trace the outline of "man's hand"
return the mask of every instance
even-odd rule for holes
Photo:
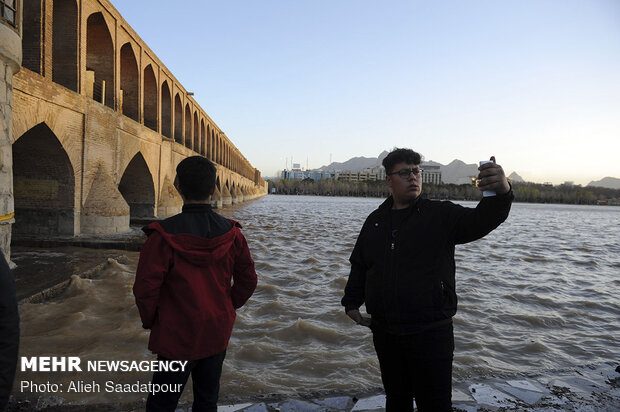
[[[488,190],[494,191],[498,194],[504,194],[510,191],[510,185],[509,185],[502,167],[495,162],[495,157],[491,156],[492,163],[488,163],[481,165],[478,169],[480,172],[478,176],[479,181],[478,184],[478,188],[483,191]]]
[[[355,322],[359,325],[370,327],[371,323],[371,319],[367,317],[363,317],[358,309],[353,309],[346,312],[346,314]]]

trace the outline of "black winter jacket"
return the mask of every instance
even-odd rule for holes
[[[418,198],[409,208],[399,226],[392,228],[391,213],[393,198],[389,198],[367,217],[350,258],[351,270],[341,303],[346,310],[357,309],[365,302],[368,313],[372,315],[373,325],[383,325],[392,333],[402,334],[411,333],[427,325],[449,320],[457,311],[457,297],[455,289],[455,262],[454,257],[455,245],[470,242],[483,237],[497,227],[507,218],[514,195],[511,191],[506,194],[483,198],[475,208],[468,208],[446,201],[436,201]]]
[[[0,250],[0,411],[4,410],[8,402],[11,391],[16,370],[18,353],[19,339],[19,318],[14,278],[11,272],[2,252]]]

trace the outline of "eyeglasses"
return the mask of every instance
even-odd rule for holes
[[[421,174],[422,170],[422,169],[415,167],[417,168],[407,169],[402,169],[396,172],[389,173],[389,175],[398,174],[401,178],[406,179],[410,176],[409,175],[413,173],[415,176],[419,176]]]

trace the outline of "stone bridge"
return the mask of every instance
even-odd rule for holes
[[[121,232],[129,230],[130,218],[166,217],[180,212],[181,200],[173,185],[176,165],[185,157],[201,154],[213,161],[217,168],[217,187],[211,203],[217,207],[259,197],[267,193],[267,186],[261,176],[218,126],[127,23],[108,0],[29,0],[15,3],[15,20],[3,26],[19,35],[21,50],[21,67],[5,63],[6,101],[5,121],[12,118],[4,139],[11,144],[12,168],[12,198],[0,205],[4,225],[14,212],[13,233],[52,235],[71,235]],[[6,61],[6,54],[18,54],[6,42],[8,51],[0,53]],[[6,144],[3,150],[3,171],[8,162]],[[2,40],[12,41],[12,33],[1,32]],[[6,200],[6,189],[1,195]]]

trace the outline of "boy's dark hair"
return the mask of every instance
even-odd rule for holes
[[[204,157],[200,156],[192,156],[182,160],[176,167],[179,188],[183,196],[187,200],[200,201],[205,200],[210,196],[216,180],[216,168],[211,161]]]
[[[393,169],[395,165],[402,162],[415,165],[420,165],[422,158],[420,154],[410,149],[400,148],[395,148],[383,159],[382,163],[386,171],[386,175],[392,173]]]

